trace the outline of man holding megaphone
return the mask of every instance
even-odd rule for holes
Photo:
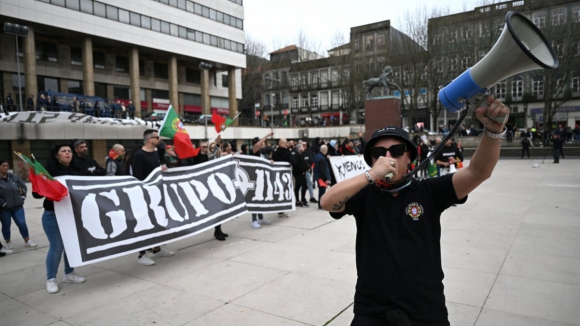
[[[558,66],[558,60],[550,44],[536,27],[522,15],[511,12],[507,14],[503,32],[495,46],[481,61],[444,87],[439,92],[439,100],[451,112],[462,111],[458,121],[444,142],[452,136],[465,117],[467,104],[475,107],[477,119],[485,126],[480,143],[469,164],[455,173],[436,178],[418,180],[411,177],[421,166],[409,173],[410,165],[417,155],[417,148],[403,129],[393,126],[377,129],[363,149],[364,159],[371,168],[361,175],[343,181],[330,188],[320,200],[321,207],[330,212],[332,217],[338,219],[348,214],[355,217],[357,226],[356,257],[358,277],[354,302],[354,326],[378,325],[399,326],[449,326],[443,288],[440,241],[441,233],[440,218],[443,211],[454,205],[464,203],[469,193],[490,177],[499,158],[501,141],[510,110],[500,101],[485,93],[496,83],[514,74],[540,68],[552,69]],[[434,150],[436,156],[441,146]]]

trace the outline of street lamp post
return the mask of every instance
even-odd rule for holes
[[[212,68],[213,66],[212,64],[204,62],[200,62],[198,66],[200,70],[208,70]],[[208,128],[207,116],[204,116],[204,123],[205,127],[204,129],[205,139],[208,139]],[[209,82],[208,80],[204,80],[201,85],[202,89],[202,95],[204,95],[204,91],[203,88],[207,85],[203,84]],[[203,97],[202,99],[202,104],[205,99]],[[204,90],[207,92],[210,90]],[[210,106],[210,112],[211,110],[211,104]],[[203,111],[201,115],[204,115]]]
[[[20,74],[20,66],[18,52],[19,54],[18,40],[18,36],[27,37],[29,30],[28,26],[27,26],[5,22],[3,27],[4,33],[15,36],[16,46],[16,50],[17,68],[18,76],[19,98],[19,103],[20,111],[23,111],[22,100],[23,102],[22,91],[21,81]]]

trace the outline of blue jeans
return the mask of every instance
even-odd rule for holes
[[[310,198],[314,198],[313,189],[312,177],[311,172],[307,171],[306,174],[307,187],[309,192]]]
[[[47,279],[56,278],[58,267],[60,263],[62,255],[64,254],[65,274],[70,274],[75,270],[70,267],[67,256],[64,252],[64,246],[60,232],[55,213],[54,211],[49,211],[45,210],[42,216],[42,222],[44,231],[49,241],[49,248],[46,259]]]
[[[259,213],[255,214],[257,213],[252,213],[252,221],[254,222],[258,220],[256,219],[263,220],[263,214]]]
[[[23,238],[28,238],[29,234],[27,226],[25,221],[25,217],[24,208],[22,207],[18,209],[13,211],[2,211],[1,213],[2,233],[5,240],[11,239],[11,231],[10,233],[11,225],[11,218],[13,219],[19,229],[20,233]]]

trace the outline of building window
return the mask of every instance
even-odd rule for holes
[[[297,109],[298,107],[298,97],[293,97],[292,100],[292,107],[293,109]]]
[[[464,56],[462,59],[462,70],[467,70],[470,66],[471,57],[469,56]]]
[[[552,24],[553,26],[557,26],[562,25],[566,23],[566,18],[567,12],[566,8],[556,8],[552,10]]]
[[[187,29],[184,27],[179,26],[179,37],[182,38],[187,38]]]
[[[365,47],[366,51],[374,51],[374,35],[367,35],[365,38]]]
[[[94,14],[97,16],[105,18],[107,17],[106,9],[106,5],[98,2],[94,2]]]
[[[93,52],[93,56],[94,68],[97,69],[105,69],[106,65],[106,57],[105,53],[99,52]]]
[[[302,108],[307,107],[308,107],[308,96],[306,95],[302,95],[301,98],[302,102],[301,100],[302,105],[301,106]]]
[[[170,24],[170,35],[178,37],[179,35],[178,30],[178,26],[174,24]]]
[[[151,18],[146,16],[141,16],[141,27],[147,29],[151,29]]]
[[[184,0],[178,0],[178,8],[183,9],[181,10],[186,10],[186,1]]]
[[[190,68],[186,68],[186,82],[189,83],[193,83],[200,84],[201,82],[201,74],[200,70],[198,70]]]
[[[223,74],[222,77],[222,87],[227,88],[228,88],[229,84],[228,77],[230,76],[228,75]]]
[[[521,101],[521,100],[523,96],[523,81],[522,77],[518,76],[517,76],[512,79],[511,87],[512,85],[512,93],[511,91],[512,100],[517,101]]]
[[[535,25],[539,28],[542,28],[546,26],[546,19],[547,13],[546,11],[542,11],[540,12],[536,12],[532,14],[532,20]]]
[[[380,49],[382,49],[386,47],[386,37],[385,33],[379,33],[381,34],[377,34],[377,47]]]
[[[571,92],[576,94],[580,93],[580,77],[573,77],[571,83]]]
[[[158,62],[154,63],[154,77],[157,78],[168,79],[168,68],[167,64],[157,63]]]
[[[161,90],[153,89],[152,92],[152,97],[155,99],[169,99],[169,92],[166,90]]]
[[[145,60],[141,59],[139,61],[139,75],[141,76],[145,76]]]
[[[114,86],[113,89],[114,97],[117,99],[130,99],[130,89],[127,87],[122,87]]]
[[[118,21],[118,10],[117,8],[113,6],[107,5],[106,8],[106,12],[107,18],[116,21]]]
[[[36,42],[35,46],[36,48],[36,59],[41,60],[52,62],[58,62],[58,58],[57,45],[53,43],[41,42]]]
[[[58,92],[60,91],[59,86],[59,79],[40,76],[37,77],[38,90],[41,91],[51,91]]]
[[[488,22],[483,22],[480,26],[480,37],[489,37],[490,35],[490,27]]]
[[[442,73],[443,71],[443,60],[440,58],[436,59],[435,58],[434,64],[435,72],[438,73]]]
[[[448,41],[449,43],[453,43],[457,42],[457,31],[453,31],[448,33]]]
[[[580,6],[573,6],[571,10],[571,20],[576,23],[580,22]]]
[[[129,71],[129,61],[127,57],[120,56],[116,56],[116,70],[117,72],[128,73]]]
[[[80,10],[79,1],[80,0],[66,0],[66,8],[79,11]]]
[[[571,46],[572,56],[579,56],[580,54],[580,43],[576,42],[574,44],[573,42]]]
[[[472,32],[471,27],[466,26],[463,30],[463,38],[466,40],[471,39],[472,35]]]
[[[435,34],[433,37],[433,45],[438,45],[442,43],[442,35],[440,34]]]
[[[503,80],[494,86],[494,93],[496,98],[501,100],[505,100],[506,99],[507,89],[507,81],[505,80]]]
[[[534,76],[532,82],[532,95],[535,96],[542,97],[544,94],[544,77],[542,76]]]
[[[130,21],[131,25],[141,27],[141,15],[137,14],[138,13],[131,12],[130,15]]]
[[[170,24],[168,22],[162,21],[161,22],[161,32],[165,34],[170,34]]]
[[[86,13],[93,15],[93,1],[91,0],[80,0],[80,11]]]
[[[161,32],[161,21],[157,19],[151,18],[151,30],[158,32]]]
[[[562,58],[564,55],[565,47],[564,49],[564,44],[558,43],[552,43],[552,46],[556,54],[559,58]]]
[[[318,105],[318,99],[317,95],[311,95],[311,106],[313,107],[317,107]]]
[[[71,65],[82,66],[82,50],[81,48],[71,47]]]
[[[128,24],[130,23],[130,18],[128,10],[118,9],[118,17],[120,22]]]
[[[69,80],[67,82],[68,89],[68,93],[77,94],[83,94],[84,92],[83,85],[83,81]]]
[[[187,1],[186,4],[186,11],[193,13],[194,11],[194,3],[191,1]]]
[[[65,0],[51,0],[51,3],[62,7],[65,7]]]

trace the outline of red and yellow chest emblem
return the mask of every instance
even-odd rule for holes
[[[406,209],[406,214],[411,217],[412,217],[413,220],[419,220],[419,215],[420,217],[423,213],[423,209],[422,205],[416,202],[413,202],[408,205]]]

